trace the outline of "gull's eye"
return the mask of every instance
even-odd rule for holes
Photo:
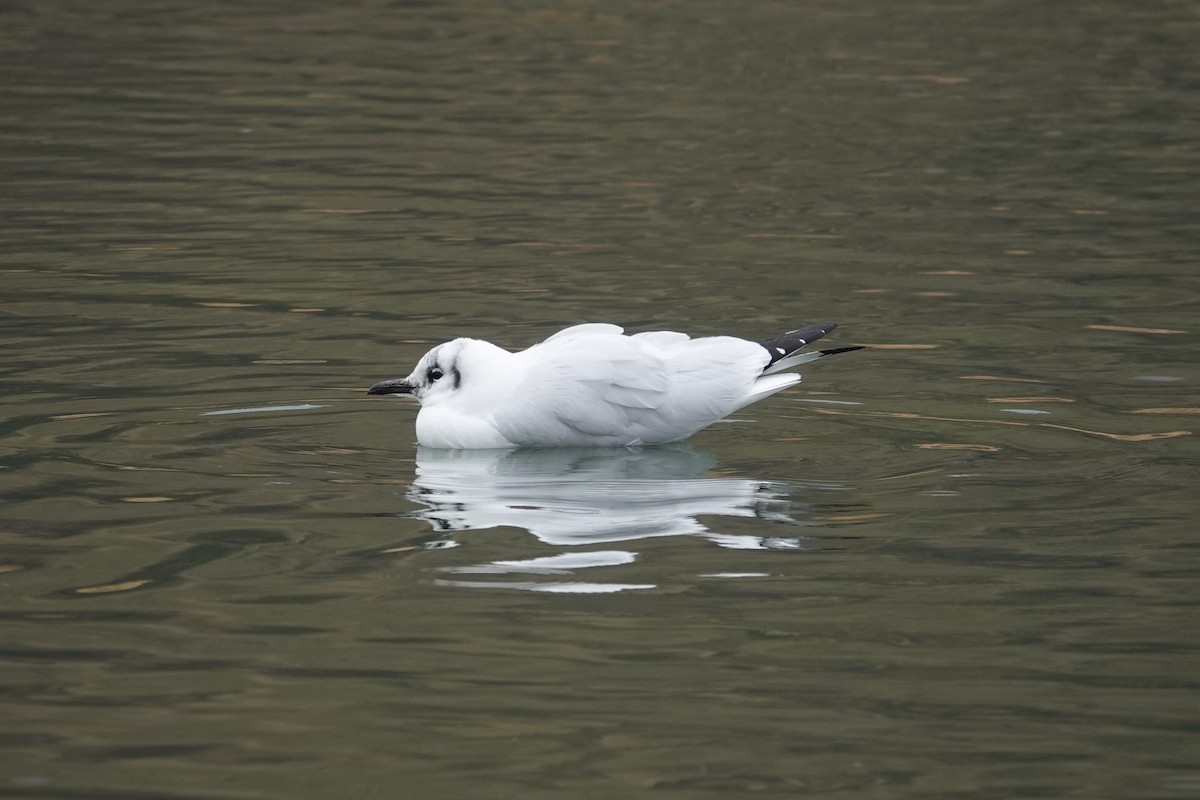
[[[441,369],[437,367],[431,368],[427,374],[431,382],[435,382],[439,380],[444,377],[444,373]]]

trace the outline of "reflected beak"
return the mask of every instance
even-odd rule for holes
[[[385,395],[412,394],[415,388],[403,378],[398,378],[382,381],[371,386],[367,391],[368,394],[375,395]]]

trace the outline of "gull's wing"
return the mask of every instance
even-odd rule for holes
[[[622,335],[624,329],[619,326],[606,323],[583,323],[566,328],[554,334],[535,347],[539,347],[548,343],[558,341],[560,342],[575,339],[599,336],[613,335],[618,336]]]
[[[767,349],[756,343],[730,337],[692,339],[681,333],[653,332],[630,337],[618,334],[616,326],[586,325],[573,327],[519,354],[524,372],[514,401],[493,409],[493,422],[505,437],[517,444],[549,441],[563,445],[623,445],[659,443],[681,439],[767,393],[755,385],[770,357]],[[798,375],[771,378],[773,392],[798,380]]]

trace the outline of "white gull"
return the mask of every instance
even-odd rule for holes
[[[439,345],[425,354],[408,377],[381,381],[367,391],[377,395],[411,395],[422,404],[416,422],[417,440],[424,447],[468,449],[652,445],[682,440],[739,409],[800,382],[800,374],[780,372],[834,354],[861,348],[847,347],[801,353],[800,349],[837,328],[834,322],[812,324],[758,343],[730,336],[692,338],[682,332],[658,331],[625,335],[621,326],[599,323],[574,325],[523,351],[511,352],[485,341],[461,338]]]

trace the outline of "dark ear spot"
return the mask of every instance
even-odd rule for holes
[[[454,388],[457,389],[461,386],[461,374],[456,364],[452,364],[450,370]]]

